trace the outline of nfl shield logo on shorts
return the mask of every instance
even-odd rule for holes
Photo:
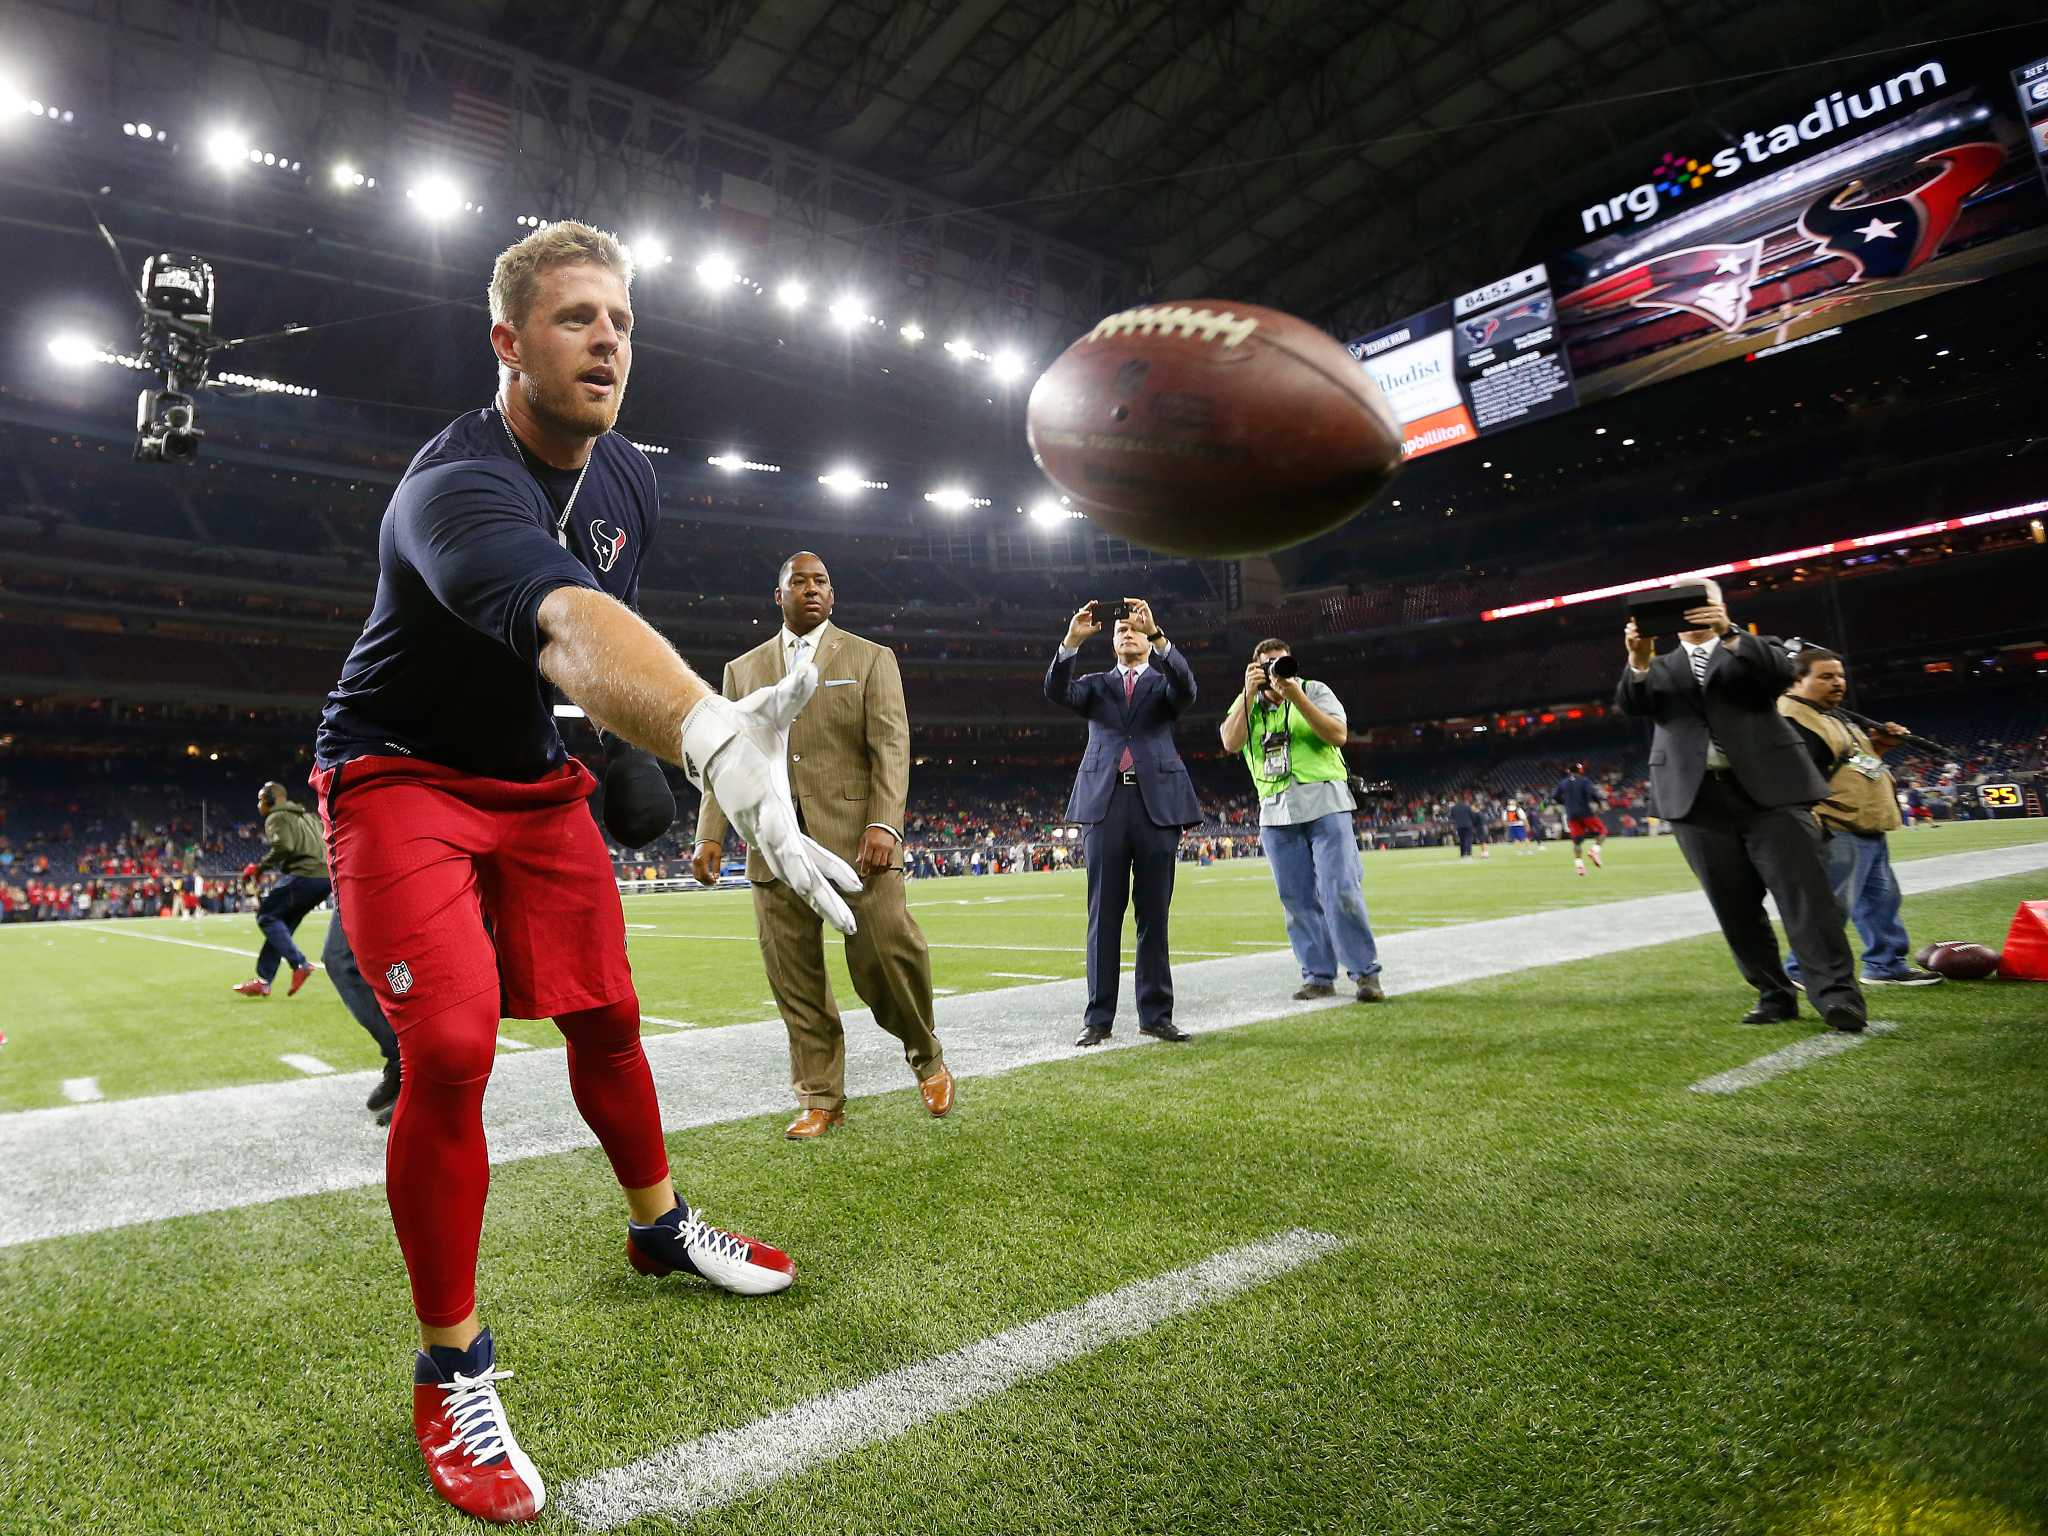
[[[413,978],[407,963],[401,960],[387,969],[386,978],[394,995],[403,995],[409,991],[413,984]]]

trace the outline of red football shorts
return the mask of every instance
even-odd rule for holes
[[[1570,840],[1601,839],[1607,835],[1607,829],[1603,820],[1596,815],[1582,818],[1572,818],[1568,820],[1567,829]]]
[[[330,872],[359,967],[397,1032],[487,990],[499,993],[501,1017],[548,1018],[611,1004],[632,992],[622,908],[605,844],[585,803],[597,782],[575,759],[538,781],[522,783],[486,778],[402,756],[365,756],[310,775],[327,833]]]

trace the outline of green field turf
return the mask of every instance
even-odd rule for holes
[[[1348,1246],[1291,1275],[699,1517],[688,1530],[724,1533],[1688,1532],[2028,1536],[2048,1531],[2048,1137],[2048,988],[1998,981],[1878,995],[1897,1032],[1732,1098],[1688,1093],[1687,1085],[1813,1032],[1726,1024],[1732,979],[1723,944],[1712,936],[1455,987],[972,1080],[950,1121],[880,1112],[815,1145],[784,1143],[776,1115],[671,1136],[683,1189],[799,1257],[796,1289],[754,1302],[633,1275],[621,1261],[618,1198],[595,1150],[495,1168],[481,1289],[520,1438],[554,1486],[927,1357],[1291,1226],[1337,1234]],[[380,1190],[369,1188],[0,1249],[0,1532],[442,1532],[474,1528],[433,1499],[410,1441],[406,1290]],[[162,1031],[267,1030],[264,1048],[345,1051],[349,1024],[289,1035],[280,999],[238,1013],[178,996],[236,975],[230,956],[96,940],[85,931],[7,961],[8,1023],[69,1010],[93,1012],[37,1071],[96,1070],[130,1094],[160,1086],[122,1064]],[[1668,845],[1620,844],[1607,886],[1559,875],[1559,854],[1466,871],[1437,858],[1377,858],[1367,867],[1387,927],[1683,886]],[[936,940],[1072,943],[1075,893],[1029,878],[924,886],[921,913]],[[647,1005],[755,1017],[762,991],[746,947],[640,942]],[[1263,867],[1223,868],[1189,880],[1176,916],[1188,947],[1274,937]],[[1908,899],[1913,932],[1998,939],[2017,899],[2043,894],[2036,874]],[[743,897],[635,902],[667,932],[743,929]],[[1057,948],[1040,961],[942,950],[942,984],[979,985],[988,968],[1077,973]],[[1898,838],[1901,855],[1954,851],[1979,830]],[[219,1078],[263,1076],[262,1052],[221,1053]],[[988,907],[943,905],[1042,890],[1059,900]],[[152,1147],[133,1146],[136,1179],[151,1178]]]
[[[297,1077],[281,1055],[308,1054],[342,1071],[376,1067],[375,1049],[319,975],[295,998],[243,999],[227,989],[252,971],[258,937],[252,917],[208,917],[202,926],[161,920],[0,927],[0,1031],[0,1111],[61,1104],[64,1079],[93,1077],[107,1099]],[[1605,870],[1574,878],[1567,844],[1522,856],[1498,845],[1489,861],[1462,861],[1442,850],[1371,854],[1364,865],[1375,930],[1382,934],[1695,888],[1672,840],[1659,838],[1611,841]],[[934,984],[957,994],[1084,974],[1085,878],[1077,872],[913,881],[910,899],[932,945]],[[627,898],[630,949],[644,1013],[692,1027],[770,1018],[774,1011],[755,946],[750,896],[738,890]],[[1280,911],[1264,861],[1246,860],[1181,870],[1172,913],[1177,961],[1286,947]],[[2044,839],[2048,829],[2040,822],[1962,824],[1893,837],[1897,860]],[[532,1045],[560,1044],[550,1022],[508,1022],[504,1034]],[[842,1007],[858,1007],[836,939],[826,949]],[[302,925],[299,942],[317,959],[327,917],[318,912]],[[1973,937],[1996,943],[2004,929]]]

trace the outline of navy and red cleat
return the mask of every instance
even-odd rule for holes
[[[772,1294],[786,1289],[794,1282],[794,1260],[785,1252],[749,1237],[712,1226],[680,1201],[676,1208],[649,1225],[629,1222],[627,1257],[638,1272],[658,1276],[678,1271],[698,1276],[719,1287],[744,1295]]]
[[[315,967],[309,963],[302,966],[294,967],[292,971],[292,977],[287,996],[294,996],[314,973]]]
[[[270,996],[271,985],[260,978],[253,977],[233,985],[231,990],[245,997],[257,998]]]
[[[495,1369],[493,1337],[486,1328],[465,1351],[442,1345],[415,1355],[414,1429],[435,1490],[444,1500],[471,1516],[501,1524],[535,1520],[547,1500],[541,1475],[515,1441],[495,1384],[514,1373]]]

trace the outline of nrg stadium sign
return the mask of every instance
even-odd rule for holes
[[[1873,118],[1949,84],[1942,63],[1929,61],[1855,93],[1836,91],[1814,100],[1811,109],[1799,119],[1764,130],[1747,132],[1705,159],[1666,154],[1647,181],[1580,210],[1581,229],[1590,235],[1619,224],[1641,224],[1657,216],[1666,202],[1675,201],[1711,183],[1762,166],[1774,158],[1824,140],[1862,120]]]

